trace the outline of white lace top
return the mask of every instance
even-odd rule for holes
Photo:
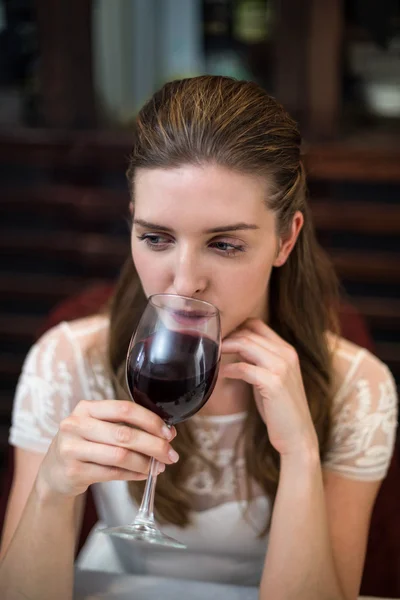
[[[191,525],[184,530],[173,526],[165,526],[162,530],[187,544],[188,550],[180,553],[178,562],[176,552],[150,549],[139,550],[128,541],[116,539],[93,532],[79,558],[79,564],[86,568],[193,578],[252,585],[259,583],[269,536],[259,537],[270,511],[270,503],[256,487],[255,497],[245,515],[244,460],[242,454],[234,451],[246,413],[226,416],[196,416],[192,418],[196,437],[203,455],[217,465],[217,474],[194,456],[186,485],[194,499]],[[107,316],[96,316],[69,323],[63,323],[46,333],[31,349],[26,359],[16,392],[9,443],[25,449],[45,453],[58,429],[60,421],[70,413],[81,399],[91,400],[112,399],[115,393],[104,369],[107,333],[109,324]],[[336,392],[332,410],[333,424],[328,451],[322,466],[356,480],[379,480],[385,477],[393,450],[397,418],[397,398],[393,379],[387,367],[370,353],[341,338],[330,336],[330,342],[335,346],[334,363]],[[107,525],[130,523],[138,507],[130,496],[125,481],[94,484],[93,489],[100,520]]]

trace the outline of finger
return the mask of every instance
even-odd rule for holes
[[[231,379],[237,379],[242,380],[258,388],[267,391],[274,391],[279,384],[279,378],[274,374],[269,372],[261,367],[242,362],[224,366],[224,376]]]
[[[169,442],[139,429],[123,424],[110,423],[89,417],[81,417],[74,415],[69,415],[60,425],[60,430],[65,433],[80,437],[88,441],[111,446],[117,446],[150,457],[155,457],[158,461],[168,464],[174,463],[174,451]]]
[[[171,440],[176,436],[176,429],[173,427],[169,428],[159,416],[145,408],[131,401],[105,400],[100,401],[84,401],[80,402],[74,412],[75,414],[82,415],[88,414],[90,416],[100,420],[118,423],[122,422],[137,427],[150,433],[156,436]]]
[[[79,466],[77,468],[85,467],[85,484],[89,485],[96,483],[118,480],[123,481],[142,481],[147,479],[148,474],[133,472],[132,471],[116,467],[103,466],[88,462],[89,463],[83,463]]]
[[[281,337],[270,327],[265,323],[259,319],[252,318],[247,320],[244,325],[244,326],[260,336],[264,337],[274,343],[284,347],[288,345],[286,341]]]
[[[261,346],[253,340],[246,337],[223,341],[222,351],[228,353],[238,354],[245,360],[254,365],[268,369],[271,373],[278,373],[283,371],[285,366],[284,360],[277,354]],[[222,373],[225,374],[225,368],[224,366]]]
[[[150,458],[148,457],[121,447],[105,445],[74,438],[62,441],[60,445],[60,452],[64,460],[73,461],[78,461],[84,463],[93,463],[102,466],[115,467],[138,473],[148,474],[149,470]]]
[[[256,344],[265,349],[279,356],[283,354],[281,346],[278,346],[272,342],[264,336],[258,334],[249,329],[244,328],[234,333],[230,336],[226,338],[223,342],[222,349],[226,341],[232,340],[236,340],[247,339],[252,340]]]
[[[240,335],[241,331],[247,335],[253,335],[257,337],[259,343],[282,357],[292,363],[292,360],[296,360],[297,354],[293,346],[284,340],[278,335],[271,328],[261,321],[256,319],[249,319],[243,329],[232,335]]]

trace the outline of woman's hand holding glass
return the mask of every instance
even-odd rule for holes
[[[91,484],[113,480],[130,481],[145,480],[149,473],[150,462],[153,457],[159,464],[159,472],[163,471],[167,465],[177,462],[178,458],[170,443],[177,433],[174,427],[168,428],[160,417],[149,410],[129,401],[102,400],[100,401],[80,401],[71,415],[61,422],[60,427],[44,459],[38,474],[38,485],[48,493],[76,496],[84,493]]]

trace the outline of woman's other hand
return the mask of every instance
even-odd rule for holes
[[[295,454],[299,452],[318,449],[318,442],[308,405],[304,387],[297,353],[293,347],[286,342],[267,325],[258,319],[251,319],[223,341],[222,352],[228,354],[238,354],[243,361],[222,366],[222,377],[244,380],[253,386],[255,399],[260,414],[266,425],[271,443],[281,455]]]

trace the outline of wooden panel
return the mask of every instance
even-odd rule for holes
[[[11,414],[12,408],[13,399],[13,395],[9,393],[0,393],[0,421],[4,421],[5,419],[9,419]]]
[[[20,164],[40,167],[48,169],[61,168],[68,169],[94,167],[98,169],[105,169],[109,172],[115,170],[122,172],[126,170],[132,147],[132,131],[96,131],[74,132],[66,130],[58,131],[53,131],[45,129],[0,130],[0,160],[5,164]]]
[[[0,161],[4,164],[22,164],[50,169],[60,168],[69,169],[93,167],[100,170],[125,172],[132,147],[132,131],[59,132],[40,129],[22,129],[17,130],[0,131]],[[343,138],[339,141],[320,143],[306,143],[304,147],[304,160],[310,178],[316,180],[356,180],[368,182],[389,182],[400,183],[400,131],[386,131],[382,134],[372,131],[362,137]]]
[[[307,39],[308,43],[306,80],[308,116],[306,130],[308,135],[311,139],[332,138],[338,135],[338,122],[340,106],[341,88],[341,52],[343,21],[341,0],[311,0],[310,23]]]
[[[274,45],[275,49],[274,74],[274,94],[277,99],[295,119],[303,123],[307,112],[307,98],[305,82],[307,78],[306,68],[307,56],[307,44],[309,24],[310,0],[299,2],[291,0],[280,0],[276,5],[276,17]]]
[[[310,203],[316,229],[322,231],[349,231],[357,233],[374,234],[400,234],[400,205],[385,204],[375,203],[338,201],[332,200],[312,200]]]
[[[7,188],[0,194],[0,211],[4,211],[8,218],[12,215],[23,215],[26,220],[27,216],[34,215],[36,219],[42,217],[48,217],[57,218],[58,222],[71,227],[90,229],[96,230],[97,227],[121,223],[129,215],[129,193],[109,190],[102,188],[55,185],[46,185],[26,188]]]
[[[5,424],[0,424],[0,450],[5,453],[7,449],[8,445],[9,427]]]
[[[384,139],[378,144],[372,135],[368,142],[361,144],[356,141],[352,142],[344,140],[334,143],[306,144],[304,158],[308,176],[312,180],[339,181],[350,181],[400,183],[400,136],[388,138],[386,143]]]
[[[29,344],[33,342],[37,336],[44,318],[26,315],[12,315],[8,314],[6,315],[0,314],[0,338],[3,340],[9,340],[27,343]]]
[[[367,298],[354,297],[350,300],[360,313],[367,321],[370,326],[392,331],[400,329],[400,300],[387,298]]]
[[[76,128],[91,127],[95,124],[95,107],[92,66],[92,15],[93,5],[91,0],[35,0],[39,42],[41,91],[44,119],[47,126],[59,128],[68,127]]]
[[[84,269],[98,266],[119,268],[129,253],[129,243],[118,239],[113,239],[106,235],[91,233],[79,234],[75,232],[48,232],[42,233],[19,231],[3,232],[0,238],[0,252],[4,252],[10,257],[17,256],[31,259],[38,258],[64,260],[69,263],[78,265]]]
[[[329,253],[339,276],[343,279],[349,281],[353,281],[387,283],[395,284],[400,282],[400,272],[398,255],[394,253],[380,253],[376,252],[372,253],[343,251],[341,250],[336,250]]]
[[[23,356],[19,356],[14,353],[0,352],[0,376],[3,384],[7,380],[11,380],[16,381],[20,373],[24,357]]]
[[[400,377],[400,343],[392,342],[381,342],[376,344],[377,352],[377,356],[384,362],[388,365],[391,370],[393,374],[398,380]]]
[[[95,278],[47,275],[38,274],[32,275],[17,274],[13,273],[9,274],[2,273],[0,276],[0,297],[4,300],[22,299],[26,302],[35,302],[49,304],[53,304],[78,293],[84,289],[89,285],[105,285],[110,281],[104,278]]]

